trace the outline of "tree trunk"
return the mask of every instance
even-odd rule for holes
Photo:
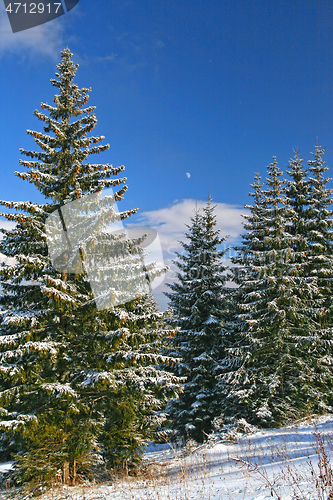
[[[69,462],[67,461],[65,461],[63,465],[63,484],[64,484],[68,485],[69,481]]]
[[[75,485],[76,481],[76,460],[74,457],[73,462],[73,476],[72,480],[73,486]]]

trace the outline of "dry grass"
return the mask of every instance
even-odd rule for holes
[[[329,450],[333,451],[331,436],[326,436],[317,429],[313,432],[315,456],[311,453],[311,450],[307,450],[305,466],[298,466],[296,461],[289,456],[287,451],[287,447],[282,445],[275,450],[275,458],[271,463],[277,463],[279,460],[279,468],[278,473],[269,473],[269,467],[260,461],[249,458],[244,458],[238,457],[234,459],[240,466],[245,471],[252,477],[257,477],[260,481],[270,492],[271,496],[279,500],[283,500],[284,495],[289,494],[284,490],[289,489],[292,493],[292,500],[333,500],[333,472],[331,463]]]
[[[184,454],[184,450],[174,450],[175,456],[173,460],[161,462],[145,463],[137,471],[135,475],[120,474],[109,483],[97,484],[87,483],[77,487],[57,487],[39,496],[39,500],[141,500],[190,500],[194,498],[202,500],[225,500],[230,498],[223,495],[217,497],[214,481],[211,477],[214,464],[211,460],[207,460],[207,454],[205,450],[199,455],[189,452]],[[4,493],[3,499],[27,500],[34,497],[38,492],[17,490],[12,489]]]
[[[101,484],[90,482],[77,487],[60,487],[50,490],[39,496],[40,500],[221,500],[234,500],[237,494],[237,499],[252,500],[256,498],[273,498],[277,500],[333,500],[333,472],[329,454],[333,449],[332,442],[329,435],[325,435],[317,429],[312,433],[303,428],[298,434],[296,429],[282,431],[285,439],[267,435],[243,438],[237,443],[230,446],[224,445],[223,454],[220,447],[214,448],[215,444],[185,449],[174,448],[170,451],[174,458],[145,461],[135,475],[131,476],[125,472],[117,477],[111,476]],[[34,492],[10,489],[0,492],[0,500],[29,500]],[[236,482],[238,488],[230,489],[229,477],[236,478],[235,474],[239,475]]]

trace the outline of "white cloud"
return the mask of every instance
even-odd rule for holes
[[[12,32],[11,28],[5,8],[4,3],[0,2],[0,57],[9,53],[13,53],[25,57],[26,55],[33,56],[37,53],[54,58],[59,58],[60,51],[64,48],[63,33],[64,23],[62,17],[36,27],[16,33]]]
[[[184,240],[184,233],[187,229],[185,225],[191,225],[190,219],[194,214],[196,203],[199,209],[206,205],[206,201],[197,201],[193,199],[183,199],[185,200],[173,202],[175,203],[168,207],[152,211],[142,213],[139,222],[145,225],[154,227],[158,232],[162,245],[164,251],[175,247],[179,248],[178,240]],[[246,210],[237,206],[224,203],[211,203],[216,206],[215,213],[217,221],[216,228],[221,230],[221,236],[231,235],[228,239],[229,243],[236,239],[242,231],[242,219],[241,214],[246,212]]]
[[[176,200],[171,206],[153,211],[148,211],[141,214],[138,223],[152,227],[157,230],[163,251],[164,263],[171,268],[166,275],[163,283],[154,290],[154,294],[161,306],[162,310],[166,310],[167,300],[162,291],[170,291],[166,284],[174,281],[176,268],[172,261],[177,259],[175,252],[181,253],[183,249],[178,242],[187,240],[183,232],[187,231],[186,224],[191,225],[190,219],[194,214],[195,207],[201,208],[208,203],[205,201],[197,201],[193,199],[185,199],[181,201]],[[216,229],[221,230],[220,237],[229,236],[223,246],[227,248],[231,245],[235,244],[243,230],[241,214],[247,213],[247,210],[238,206],[224,203],[211,203],[216,206],[215,213],[217,221]]]
[[[13,229],[15,227],[16,223],[16,222],[5,219],[1,219],[0,222],[0,228],[9,229]]]

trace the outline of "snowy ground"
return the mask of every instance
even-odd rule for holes
[[[151,474],[143,479],[128,478],[109,485],[97,486],[83,486],[54,490],[42,496],[43,500],[175,500],[306,500],[328,500],[330,487],[319,493],[315,484],[318,477],[318,458],[315,447],[316,443],[313,433],[317,429],[326,437],[326,451],[333,461],[333,416],[329,415],[298,424],[294,426],[258,432],[242,437],[236,443],[217,443],[211,447],[203,446],[184,456],[182,451],[166,445],[158,448],[149,447],[144,458],[151,465]],[[16,498],[14,492],[0,492],[0,498]],[[252,468],[245,464],[242,460],[252,464]]]

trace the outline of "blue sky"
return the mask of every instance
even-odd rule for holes
[[[276,2],[264,0],[180,0],[173,2],[162,0],[95,1],[80,0],[79,4],[64,16],[47,24],[19,33],[12,34],[2,1],[0,5],[0,92],[1,100],[0,143],[0,199],[43,201],[36,188],[13,176],[18,169],[19,148],[34,149],[34,144],[25,129],[40,130],[41,124],[31,113],[43,102],[52,102],[54,91],[50,84],[62,49],[68,46],[74,54],[73,59],[80,65],[77,74],[78,85],[92,87],[89,104],[96,105],[97,126],[94,132],[104,135],[111,149],[102,156],[105,162],[126,166],[129,189],[119,209],[140,207],[137,222],[159,226],[166,262],[172,258],[167,246],[176,245],[196,200],[203,203],[209,190],[217,206],[219,227],[224,227],[222,234],[232,234],[234,240],[241,230],[242,205],[249,202],[249,186],[257,169],[265,175],[265,168],[275,154],[282,170],[293,155],[293,148],[298,147],[305,158],[310,158],[316,142],[327,148],[326,159],[329,166],[333,163],[332,127],[333,123],[333,39],[332,34],[333,2],[324,0],[280,0]]]

